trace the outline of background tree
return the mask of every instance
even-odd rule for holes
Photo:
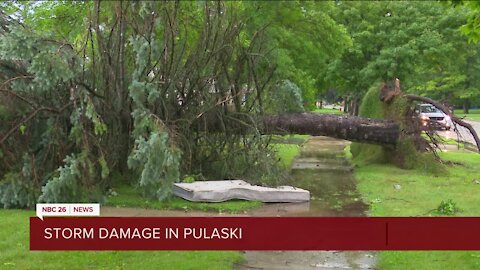
[[[249,22],[248,27],[256,29],[265,27],[264,43],[272,50],[270,61],[276,65],[275,81],[289,80],[295,84],[301,89],[303,99],[307,109],[313,109],[319,90],[324,83],[324,79],[321,75],[328,61],[334,59],[340,55],[344,49],[351,46],[351,41],[344,27],[332,18],[332,14],[335,7],[333,2],[288,1],[276,3],[273,9],[271,3],[259,1],[250,3],[248,13],[256,14]]]
[[[330,87],[336,89],[349,100],[354,100],[353,113],[357,113],[358,101],[369,87],[380,81],[387,81],[398,77],[402,82],[402,89],[407,92],[425,94],[444,100],[451,97],[457,101],[475,97],[475,76],[477,48],[473,45],[468,45],[465,38],[460,34],[459,27],[465,23],[470,13],[465,9],[453,9],[446,5],[434,2],[419,2],[414,4],[403,2],[367,2],[363,3],[349,2],[339,2],[336,7],[334,18],[346,26],[353,41],[353,46],[345,51],[341,57],[331,62],[326,71],[326,77]],[[441,96],[447,83],[451,94]]]

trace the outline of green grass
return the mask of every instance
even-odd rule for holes
[[[457,140],[450,138],[444,138],[442,137],[440,142],[441,144],[450,145],[459,145],[460,148],[465,148],[465,147],[464,143],[460,142],[457,141]]]
[[[362,166],[356,169],[355,174],[358,180],[358,188],[365,202],[370,204],[370,216],[438,216],[436,209],[442,201],[452,200],[462,210],[456,216],[480,216],[480,185],[475,181],[480,181],[480,155],[475,153],[444,152],[440,154],[444,159],[463,163],[463,165],[448,166],[448,173],[438,176],[431,175],[421,169],[411,170],[403,170],[390,165],[372,165]],[[469,252],[457,251],[453,252],[437,251],[420,252],[416,251],[403,252],[380,252],[378,269],[388,270],[397,269],[480,269],[480,252]],[[400,191],[394,188],[395,183],[401,186]]]
[[[147,199],[141,196],[138,190],[128,185],[121,185],[112,189],[118,194],[118,196],[108,196],[106,205],[122,207],[134,207],[150,209],[169,210],[193,210],[208,211],[221,212],[236,213],[260,207],[263,203],[255,201],[233,200],[215,203],[203,202],[192,202],[176,197],[170,199],[170,200],[161,202],[157,200]]]
[[[465,114],[463,113],[463,109],[457,109],[455,110],[454,111],[455,115],[459,117],[465,117],[465,119],[470,120],[480,120],[480,109],[475,109],[469,110],[469,114]]]
[[[300,149],[302,144],[306,142],[311,135],[307,135],[289,134],[291,135],[275,136],[272,137],[272,142],[271,147],[275,152],[277,156],[280,160],[281,165],[286,169],[290,169],[292,165],[294,160],[300,153]]]
[[[271,146],[276,153],[278,158],[280,159],[281,164],[284,168],[289,169],[292,165],[295,158],[299,153],[300,151],[300,145],[294,144],[272,144]]]
[[[321,109],[317,108],[312,111],[314,112],[326,114],[344,114],[344,112],[339,110],[340,109],[329,109],[323,108]]]
[[[29,217],[35,215],[34,211],[12,210],[0,210],[0,218],[1,222],[0,231],[0,269],[89,269],[93,269],[97,270],[104,269],[198,269],[232,269],[235,262],[242,260],[240,252],[222,251],[128,251],[119,252],[115,251],[87,251],[29,251]]]
[[[465,148],[465,144],[463,142],[459,142],[455,139],[451,138],[440,137],[439,140],[439,144],[442,145],[458,145],[459,147],[459,148],[463,149]],[[429,142],[431,142],[431,140],[424,132],[420,135]]]

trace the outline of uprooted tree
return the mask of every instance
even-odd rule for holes
[[[284,87],[294,98],[299,96],[295,86],[276,77],[276,64],[268,59],[272,52],[267,44],[267,24],[254,28],[246,23],[254,5],[217,2],[213,3],[147,2],[97,2],[71,5],[72,12],[87,15],[86,27],[77,29],[73,44],[58,37],[41,35],[2,13],[0,23],[0,203],[5,207],[32,207],[37,201],[50,202],[98,201],[115,180],[123,176],[139,186],[145,196],[163,199],[168,197],[172,183],[188,176],[213,179],[242,177],[262,183],[281,178],[283,172],[269,147],[270,134],[296,133],[328,136],[375,145],[403,164],[408,151],[424,150],[428,147],[415,125],[409,125],[405,119],[413,120],[407,101],[415,98],[403,95],[390,85],[381,93],[384,102],[380,102],[378,88],[369,94],[362,107],[380,106],[376,113],[363,117],[324,115],[308,113],[277,114],[282,105],[269,98],[275,89]]]

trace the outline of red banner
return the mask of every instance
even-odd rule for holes
[[[46,218],[42,220],[36,217],[30,217],[30,250],[37,250],[480,250],[480,218],[467,217],[453,218],[448,217],[422,218],[374,218],[360,217],[338,218],[306,217],[136,217],[131,217]]]

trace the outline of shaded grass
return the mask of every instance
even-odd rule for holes
[[[141,196],[139,192],[134,187],[124,184],[112,189],[118,194],[115,196],[108,196],[106,205],[121,207],[134,207],[150,209],[169,210],[193,210],[208,211],[221,212],[236,213],[260,207],[263,203],[256,201],[234,200],[216,203],[208,202],[191,202],[178,197],[174,197],[166,201],[160,201],[151,199],[147,199]]]
[[[358,188],[365,202],[370,204],[370,216],[433,216],[439,214],[435,210],[442,201],[452,200],[462,210],[456,216],[480,216],[480,185],[475,181],[480,181],[480,155],[475,153],[444,152],[440,154],[443,159],[463,163],[463,165],[453,165],[447,167],[447,173],[437,176],[428,173],[420,168],[413,170],[403,170],[391,165],[384,165],[374,164],[360,167],[356,169],[355,174],[358,181]],[[406,251],[380,252],[378,268],[387,270],[396,269],[480,269],[480,252],[460,251],[451,252],[445,251]],[[398,190],[394,188],[395,183],[402,187]]]
[[[295,134],[292,134],[288,135],[273,135],[272,138],[271,143],[276,144],[302,144],[311,136],[309,135],[303,135]]]
[[[0,229],[0,269],[232,269],[235,262],[242,260],[240,252],[222,251],[124,251],[120,252],[114,251],[44,251],[29,251],[29,217],[35,215],[34,211],[14,210],[0,210],[0,218],[1,222]]]

